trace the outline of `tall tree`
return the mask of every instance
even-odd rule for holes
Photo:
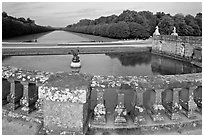
[[[190,33],[189,33],[185,35],[193,36],[197,36],[201,35],[201,31],[197,22],[193,16],[192,15],[188,15],[186,16],[185,17],[185,21],[186,25],[190,26],[191,27],[193,31]]]
[[[132,22],[134,21],[133,15],[134,11],[126,10],[124,12],[123,10],[123,14],[122,12],[118,17],[118,21]]]
[[[123,38],[128,38],[130,33],[129,30],[128,24],[126,22],[122,21],[123,22],[114,23],[110,24],[110,26],[107,31],[108,31],[108,36],[112,37],[113,38],[121,38],[125,39]]]
[[[144,21],[143,25],[144,24],[143,26],[145,27],[147,32],[151,35],[154,33],[154,29],[156,26],[156,18],[153,14],[152,12],[147,11],[143,11],[138,13],[142,16],[143,16],[143,21],[144,19],[143,23]]]
[[[202,13],[197,13],[195,19],[200,29],[201,33],[202,33]],[[202,35],[203,34],[201,34],[201,35]]]
[[[8,17],[7,13],[3,11],[2,14],[3,19],[4,17]]]
[[[174,20],[172,19],[173,18],[167,15],[166,15],[164,16],[163,16],[161,21],[160,21],[158,25],[159,27],[159,32],[164,35],[170,35],[172,32],[174,25]]]
[[[137,39],[145,39],[149,37],[149,33],[146,31],[145,27],[144,27],[141,25],[135,22],[129,22],[128,24],[130,32],[130,38]]]

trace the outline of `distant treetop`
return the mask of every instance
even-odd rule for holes
[[[121,14],[117,16],[117,15],[106,16],[106,17],[102,16],[98,18],[93,20],[87,19],[83,19],[81,20],[77,23],[66,26],[66,30],[71,31],[82,33],[97,35],[109,37],[113,38],[126,39],[130,39],[128,38],[135,39],[141,38],[143,39],[148,38],[148,37],[153,35],[156,26],[159,26],[160,33],[163,35],[169,35],[173,32],[173,28],[175,27],[179,36],[201,36],[202,34],[202,13],[197,13],[195,17],[191,15],[188,15],[184,16],[183,14],[179,13],[173,16],[169,14],[167,14],[163,12],[158,12],[155,14],[149,11],[139,11],[139,12],[132,10],[124,10]]]

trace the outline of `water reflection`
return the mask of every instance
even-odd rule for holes
[[[171,75],[178,74],[193,73],[197,73],[202,71],[202,69],[185,62],[180,61],[168,58],[155,55],[151,55],[151,53],[147,52],[141,53],[122,53],[100,54],[79,54],[82,66],[80,72],[83,73],[88,73],[94,75],[107,75],[124,76],[128,76],[132,75],[136,76],[153,75],[161,74],[162,75]],[[8,65],[30,70],[38,70],[52,72],[64,71],[65,72],[71,72],[70,66],[72,59],[72,55],[47,55],[41,56],[2,56],[2,65]]]
[[[149,52],[139,52],[141,53],[137,52],[139,53],[107,53],[106,55],[110,57],[112,59],[117,58],[120,62],[122,66],[132,66],[144,64],[150,64],[151,60],[151,53]]]
[[[20,42],[31,41],[35,42],[33,41],[37,40],[42,37],[47,35],[48,34],[53,32],[42,32],[44,33],[33,34],[21,36],[15,37],[4,39],[1,41],[6,42]]]
[[[189,63],[176,60],[165,57],[158,56],[156,55],[152,55],[152,59],[151,64],[153,74],[170,75],[179,74],[196,73],[201,72],[202,70],[202,69],[193,65]]]
[[[88,40],[81,40],[78,42],[108,42],[117,41],[120,39],[114,39],[105,37],[97,36],[86,34],[81,33],[69,32],[72,33],[74,35],[76,35],[80,37],[86,38]]]
[[[2,55],[2,62],[5,60],[7,60],[11,58],[13,56]]]

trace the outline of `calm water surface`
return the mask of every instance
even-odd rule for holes
[[[100,54],[84,54],[80,55],[81,65],[82,63],[81,73],[88,73],[96,75],[114,75],[118,76],[135,75],[137,76],[142,75],[153,75],[160,74],[165,75],[180,74],[198,72],[202,70],[188,63],[183,62],[155,55],[154,55],[147,52],[143,53],[122,53]],[[53,72],[58,72],[62,71],[71,72],[70,66],[72,58],[72,55],[48,55],[50,56],[44,55],[46,56],[11,56],[3,58],[3,65],[9,65],[25,69],[32,70],[39,70]]]
[[[15,37],[1,40],[4,42],[22,42],[24,41],[37,39],[37,43],[65,43],[82,42],[99,41],[106,41],[104,42],[111,41],[117,41],[117,39],[106,38],[104,37],[90,35],[77,33],[73,33],[65,31],[54,31],[50,32],[47,32],[36,34],[27,35],[23,36]]]

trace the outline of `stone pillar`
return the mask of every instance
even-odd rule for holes
[[[134,103],[135,101],[134,105],[134,109],[133,113],[134,117],[134,124],[140,126],[138,125],[145,124],[146,124],[146,120],[144,114],[145,116],[146,111],[143,105],[143,89],[139,88],[136,88],[135,90],[135,94],[133,99],[135,100]]]
[[[105,125],[106,123],[106,109],[104,104],[104,100],[103,96],[104,92],[103,90],[105,89],[96,89],[97,93],[97,103],[94,109],[94,119],[93,123],[97,125]]]
[[[10,92],[11,84],[7,79],[2,78],[2,105],[4,105],[8,103],[7,100],[7,96],[8,96]]]
[[[177,42],[177,47],[176,52],[177,56],[184,57],[185,53],[185,44],[180,38]]]
[[[182,40],[179,35],[176,40],[176,51],[175,49],[176,53],[175,51],[175,56],[179,56],[180,54],[180,48],[182,41]]]
[[[198,107],[201,108],[202,108],[202,86],[197,86],[199,87],[195,90],[194,91],[194,100]]]
[[[184,57],[185,55],[185,44],[183,44],[185,43],[181,44],[181,56]]]
[[[39,95],[40,93],[42,98],[43,96],[43,107],[42,107],[44,122],[44,129],[46,129],[46,133],[49,134],[85,134],[88,128],[89,117],[90,111],[90,85],[91,77],[86,75],[81,74],[65,73],[57,73],[55,74],[50,76],[46,84],[42,85],[42,86],[39,90]]]
[[[194,93],[193,95],[195,88],[196,90],[197,86],[191,86],[193,87],[185,88],[187,89],[181,91],[179,96],[181,97],[179,98],[181,106],[186,110],[184,111],[183,111],[185,115],[189,118],[194,118],[196,117],[195,112],[195,111],[197,108],[197,106],[195,102],[194,101]]]
[[[161,52],[162,42],[161,37],[159,36],[155,36],[157,35],[153,36],[152,49],[152,51],[157,52],[161,53],[159,52]]]
[[[23,94],[23,86],[19,83],[21,82],[15,81],[13,80],[15,79],[9,78],[8,80],[11,84],[10,89],[10,93],[7,97],[7,101],[9,102],[7,105],[8,109],[12,111],[13,111],[20,106],[20,99],[22,98]]]
[[[151,111],[150,117],[151,117],[153,121],[158,122],[164,121],[164,119],[162,115],[160,114],[164,114],[164,107],[162,105],[161,95],[164,90],[165,89],[154,89],[156,90],[152,90],[151,99],[151,104],[152,106],[150,108],[150,113]]]
[[[40,89],[42,88],[42,84],[40,83],[36,83],[38,94],[38,98],[36,102],[35,103],[35,107],[37,110],[36,117],[43,118],[43,98],[44,100],[43,94],[40,94],[42,93],[38,91],[42,91]]]
[[[31,111],[29,107],[29,102],[28,89],[29,83],[25,81],[23,82],[22,80],[21,84],[23,85],[23,96],[20,101],[20,105],[24,107],[21,108],[21,112],[24,114],[27,114],[28,115]]]
[[[126,120],[127,111],[124,104],[124,94],[119,92],[118,95],[118,102],[115,109],[115,119],[114,121],[115,125],[120,126],[128,125],[127,124],[127,118]]]
[[[21,81],[21,83],[23,86],[23,96],[20,101],[20,105],[24,107],[21,108],[21,111],[22,113],[27,115],[31,112],[36,109],[35,105],[35,101],[36,102],[38,98],[38,94],[35,92],[37,92],[36,85],[28,82],[26,81]]]
[[[177,120],[181,119],[181,118],[180,114],[179,114],[182,108],[180,104],[179,103],[179,91],[181,91],[181,88],[174,88],[171,90],[167,90],[162,93],[162,101],[163,99],[162,103],[166,110],[167,111],[165,111],[167,115],[168,115],[171,120]]]
[[[199,87],[195,90],[194,91],[194,100],[197,105],[198,108],[197,111],[198,112],[202,114],[202,86],[197,86]]]

